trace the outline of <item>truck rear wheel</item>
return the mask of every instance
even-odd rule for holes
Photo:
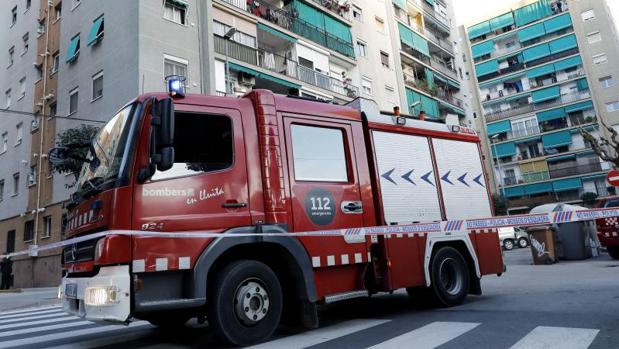
[[[614,259],[619,259],[619,247],[615,246],[611,247],[607,247],[607,250],[610,256]]]
[[[219,271],[211,290],[208,309],[208,322],[217,337],[234,345],[245,346],[257,343],[269,339],[279,325],[283,306],[281,285],[275,273],[266,265],[258,261],[242,260],[232,263]]]
[[[450,247],[442,247],[435,254],[430,265],[431,288],[432,294],[439,306],[443,306],[448,307],[462,304],[468,293],[470,281],[470,277],[466,261],[457,249]]]

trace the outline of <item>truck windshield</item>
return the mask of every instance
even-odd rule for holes
[[[120,171],[122,162],[129,136],[130,122],[133,117],[133,113],[135,109],[135,105],[129,105],[114,116],[98,133],[93,140],[87,158],[89,162],[84,163],[79,177],[76,184],[77,194],[82,198],[89,196],[89,193],[99,192],[104,184],[117,179]]]

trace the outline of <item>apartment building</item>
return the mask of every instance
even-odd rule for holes
[[[13,173],[19,173],[19,194],[0,197],[0,252],[23,250],[63,239],[64,205],[75,188],[73,175],[52,173],[46,157],[59,132],[85,124],[99,127],[114,116],[119,109],[139,93],[165,90],[165,77],[171,75],[185,76],[188,93],[199,93],[238,96],[257,88],[330,102],[344,104],[358,97],[374,99],[384,111],[399,106],[404,113],[418,114],[422,109],[429,118],[471,124],[467,120],[473,116],[462,96],[462,77],[456,29],[453,24],[453,9],[449,2],[425,0],[334,1],[330,0],[230,0],[92,1],[70,0],[37,1],[11,0],[18,8],[16,24],[0,22],[8,31],[0,31],[0,46],[7,51],[13,46],[20,49],[25,32],[29,32],[32,49],[6,70],[0,69],[0,88],[11,91],[10,110],[24,110],[27,115],[0,118],[0,131],[8,133],[8,152],[0,156],[0,180],[4,180],[4,194],[13,188]],[[61,250],[16,258],[14,267],[16,287],[55,285],[60,277]],[[15,96],[22,76],[26,76],[26,97],[20,102]],[[23,145],[12,147],[22,121]],[[0,105],[9,100],[0,95]],[[25,12],[26,2],[34,8]],[[13,17],[1,16],[4,21]]]
[[[541,0],[537,1],[520,1],[465,28],[471,64],[469,68],[474,73],[483,120],[488,168],[492,168],[496,186],[495,191],[507,197],[510,213],[526,212],[539,204],[558,202],[579,202],[583,193],[592,192],[602,196],[610,194],[605,178],[612,165],[602,161],[582,138],[579,128],[584,128],[596,135],[604,134],[600,121],[613,125],[617,122],[612,113],[617,94],[612,78],[612,67],[604,74],[596,64],[606,52],[602,48],[610,47],[614,51],[617,46],[616,36],[611,33],[610,16],[602,1]],[[595,22],[595,11],[605,20]],[[605,99],[601,100],[600,89],[605,89]],[[605,31],[604,39],[600,37],[600,31]]]

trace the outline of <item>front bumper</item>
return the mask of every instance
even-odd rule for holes
[[[130,286],[131,280],[128,265],[121,266],[101,267],[99,273],[93,277],[73,278],[66,277],[62,279],[62,283],[59,292],[62,301],[63,309],[70,314],[78,316],[90,321],[101,322],[116,322],[125,323],[129,319],[131,311],[130,300],[131,290]],[[94,287],[113,287],[115,290],[115,298],[113,303],[94,306],[85,303],[86,293],[86,289]],[[75,290],[75,298],[66,296],[67,284],[73,284],[69,288]]]

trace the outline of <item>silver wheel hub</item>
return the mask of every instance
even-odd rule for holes
[[[235,311],[238,318],[244,323],[248,325],[253,325],[265,318],[268,313],[270,305],[270,298],[266,289],[260,281],[255,279],[245,281],[239,286],[235,295]]]
[[[464,277],[457,263],[454,259],[450,258],[446,258],[441,262],[439,270],[440,274],[440,281],[446,292],[451,295],[456,295],[460,293],[463,287],[464,283]]]

